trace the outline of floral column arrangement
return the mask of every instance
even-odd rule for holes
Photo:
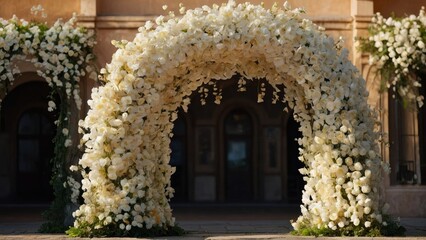
[[[418,16],[413,15],[403,18],[392,18],[394,17],[385,18],[378,12],[372,19],[372,24],[369,29],[369,37],[361,40],[361,50],[370,54],[370,64],[375,63],[382,77],[382,90],[390,88],[402,99],[405,106],[415,106],[422,107],[424,98],[418,91],[422,85],[418,76],[421,71],[425,72],[426,64],[426,16],[424,7],[422,7]]]
[[[96,74],[92,68],[94,56],[92,50],[95,43],[93,33],[76,26],[76,15],[66,22],[59,20],[50,27],[42,23],[26,21],[15,16],[8,20],[0,19],[0,104],[16,77],[20,72],[16,61],[30,61],[38,68],[37,73],[45,79],[51,89],[50,100],[47,107],[50,112],[58,108],[59,116],[55,123],[57,127],[56,135],[54,139],[54,157],[51,161],[53,167],[51,184],[53,185],[55,198],[51,208],[46,214],[48,222],[42,227],[42,231],[55,232],[64,231],[65,206],[71,202],[72,189],[67,183],[70,178],[70,172],[67,168],[68,148],[73,145],[70,131],[71,109],[73,105],[79,110],[82,103],[80,96],[79,81],[90,73],[92,78],[96,79]],[[38,5],[37,9],[42,8]]]
[[[88,115],[80,124],[86,149],[79,163],[84,178],[82,182],[84,203],[74,214],[76,220],[73,228],[68,233],[79,236],[137,236],[153,234],[168,234],[174,229],[175,223],[169,203],[174,191],[170,186],[170,176],[176,170],[170,166],[170,138],[178,108],[188,109],[191,94],[205,84],[229,79],[238,72],[245,80],[254,81],[263,78],[273,87],[275,97],[284,88],[284,98],[279,99],[293,109],[295,118],[300,124],[303,137],[299,139],[300,149],[300,159],[306,166],[300,170],[306,183],[303,193],[302,215],[292,224],[296,234],[313,235],[374,235],[387,234],[384,230],[393,223],[385,217],[380,192],[384,164],[381,160],[378,143],[380,135],[375,131],[376,117],[367,104],[367,93],[364,80],[358,71],[348,60],[348,52],[309,20],[301,17],[302,9],[292,9],[285,3],[282,9],[275,5],[270,9],[248,3],[237,4],[232,0],[225,4],[209,6],[188,10],[181,6],[181,17],[175,17],[172,11],[167,19],[162,16],[140,28],[133,41],[114,42],[118,49],[101,74],[106,85],[93,89]],[[216,103],[220,103],[220,90],[214,93]],[[243,79],[237,84],[244,89]],[[259,102],[263,101],[263,95],[259,94]]]

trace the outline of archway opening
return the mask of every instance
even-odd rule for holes
[[[273,102],[273,87],[264,79],[245,80],[239,73],[226,80],[214,80],[210,83],[202,86],[192,92],[187,112],[179,109],[173,128],[170,146],[171,150],[171,166],[176,167],[176,171],[171,177],[171,185],[175,191],[171,203],[176,219],[181,220],[193,219],[222,221],[227,220],[280,220],[284,216],[295,218],[298,214],[297,209],[301,202],[303,179],[298,169],[303,165],[298,158],[299,154],[297,138],[301,138],[300,126],[294,119],[291,112],[284,111],[286,104],[281,101]],[[220,104],[214,102],[216,98],[212,91],[216,88],[221,94]],[[264,91],[263,102],[257,102],[261,87]],[[238,86],[240,81],[245,81],[245,90],[240,92]],[[283,86],[280,86],[280,98],[284,96]],[[206,99],[204,99],[204,88],[209,88]]]
[[[49,112],[46,108],[50,91],[46,82],[33,81],[18,86],[9,93],[2,103],[1,113],[2,127],[1,133],[6,140],[4,147],[9,149],[3,158],[5,169],[9,170],[7,176],[8,184],[5,185],[9,188],[8,194],[3,195],[4,201],[11,201],[19,203],[49,203],[53,198],[53,190],[50,184],[52,167],[50,162],[53,156],[53,146],[52,142],[56,132],[55,119],[55,112]]]
[[[299,160],[299,147],[297,139],[301,137],[299,130],[300,126],[294,119],[292,114],[284,111],[286,104],[281,101],[273,101],[273,88],[263,79],[247,80],[238,74],[227,80],[219,81],[209,85],[200,87],[191,94],[191,102],[186,113],[181,109],[174,123],[173,134],[171,141],[171,166],[176,167],[176,171],[172,176],[171,184],[175,191],[172,203],[204,203],[248,204],[266,208],[270,206],[275,207],[282,204],[300,204],[303,185],[302,177],[298,169],[304,166]],[[215,98],[212,91],[216,87],[221,93],[221,104],[214,103]],[[245,91],[238,91],[238,86],[241,81],[245,82]],[[264,95],[264,102],[257,103],[259,93]],[[210,88],[207,98],[203,99],[205,87]],[[200,206],[209,206],[205,204]],[[217,206],[226,206],[222,204]]]

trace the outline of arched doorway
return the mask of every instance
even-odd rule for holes
[[[2,197],[3,201],[10,201],[24,203],[37,203],[48,202],[53,199],[53,191],[50,185],[51,171],[50,160],[53,156],[53,140],[56,128],[54,122],[56,113],[47,111],[48,97],[50,91],[48,85],[44,82],[33,81],[17,86],[7,95],[2,104],[1,115],[1,131],[3,136],[8,139],[7,143],[8,153],[3,163],[9,170],[6,176],[9,192]]]
[[[187,202],[208,203],[300,203],[303,180],[298,170],[303,165],[299,160],[298,142],[294,139],[301,137],[299,130],[300,125],[293,119],[292,114],[283,111],[284,104],[279,102],[274,104],[268,100],[263,103],[257,103],[257,81],[247,81],[246,91],[235,93],[240,76],[236,75],[227,81],[223,81],[217,84],[223,89],[223,98],[220,106],[211,101],[202,104],[200,94],[194,93],[191,97],[191,103],[187,113],[179,112],[178,117],[174,122],[173,135],[170,146],[172,150],[170,164],[177,169],[172,176],[172,186],[175,190],[172,202],[177,203]],[[272,89],[266,85],[265,96],[272,97]]]

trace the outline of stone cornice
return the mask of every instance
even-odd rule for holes
[[[353,19],[351,16],[319,16],[309,17],[310,16],[306,17],[316,24],[323,27],[327,30],[350,30],[352,29],[352,25]]]
[[[158,16],[97,16],[95,20],[96,24],[96,28],[105,29],[136,29],[144,25],[146,21],[153,20]]]
[[[373,16],[371,15],[367,16],[363,16],[358,15],[354,16],[354,20],[355,28],[358,29],[368,29],[369,25],[373,22],[371,21]]]
[[[145,22],[150,20],[153,21],[158,16],[81,16],[78,18],[80,24],[84,26],[89,28],[106,29],[136,29],[145,24]],[[306,17],[311,20],[318,25],[322,26],[327,30],[351,30],[353,25],[354,20],[358,23],[366,22],[362,16],[358,16],[354,19],[353,17],[349,16],[316,16],[310,17]],[[368,16],[368,22],[372,21],[371,20],[371,16]]]

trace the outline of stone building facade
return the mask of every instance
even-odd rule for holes
[[[258,83],[248,84],[246,92],[235,94],[236,80],[232,79],[219,85],[223,90],[223,102],[219,105],[211,103],[201,106],[198,95],[194,94],[188,113],[181,113],[176,123],[171,147],[173,151],[171,162],[178,169],[172,179],[176,192],[174,201],[196,203],[206,202],[225,203],[299,203],[303,183],[297,169],[301,163],[297,161],[298,147],[294,139],[299,136],[298,125],[289,114],[282,111],[285,106],[267,101],[259,105],[256,101]],[[387,92],[379,94],[379,79],[374,67],[368,64],[368,56],[359,52],[355,39],[366,34],[373,13],[380,12],[385,16],[395,15],[418,14],[423,0],[400,1],[396,0],[288,0],[292,7],[303,7],[306,11],[306,17],[325,28],[327,33],[336,39],[341,35],[345,41],[344,46],[350,50],[350,59],[362,73],[367,82],[367,87],[370,93],[369,102],[379,113],[383,132],[388,133],[388,138],[382,146],[383,159],[391,164],[392,171],[385,181],[385,198],[391,205],[391,211],[398,216],[426,216],[426,112],[424,108],[416,112],[405,109]],[[21,72],[2,104],[0,131],[0,202],[46,202],[52,197],[48,184],[49,174],[49,159],[52,153],[51,139],[55,130],[53,126],[54,116],[46,110],[48,86],[36,73],[35,67],[28,63],[20,63]],[[132,40],[138,28],[159,15],[167,14],[161,6],[168,5],[167,11],[179,12],[179,1],[171,0],[66,0],[62,1],[48,0],[27,0],[23,1],[3,0],[0,17],[8,19],[14,14],[23,19],[53,22],[58,18],[68,19],[75,11],[79,16],[79,23],[96,31],[97,44],[95,50],[97,67],[101,68],[110,61],[115,50],[110,40]],[[223,2],[218,0],[181,0],[188,9]],[[88,80],[81,83],[82,97],[85,101],[90,98],[91,89],[96,86],[95,82]],[[39,4],[45,8],[48,17],[44,19],[30,14],[30,7]],[[274,1],[251,0],[252,4],[264,2],[266,7],[271,7]],[[88,108],[85,104],[78,114],[83,117]]]

